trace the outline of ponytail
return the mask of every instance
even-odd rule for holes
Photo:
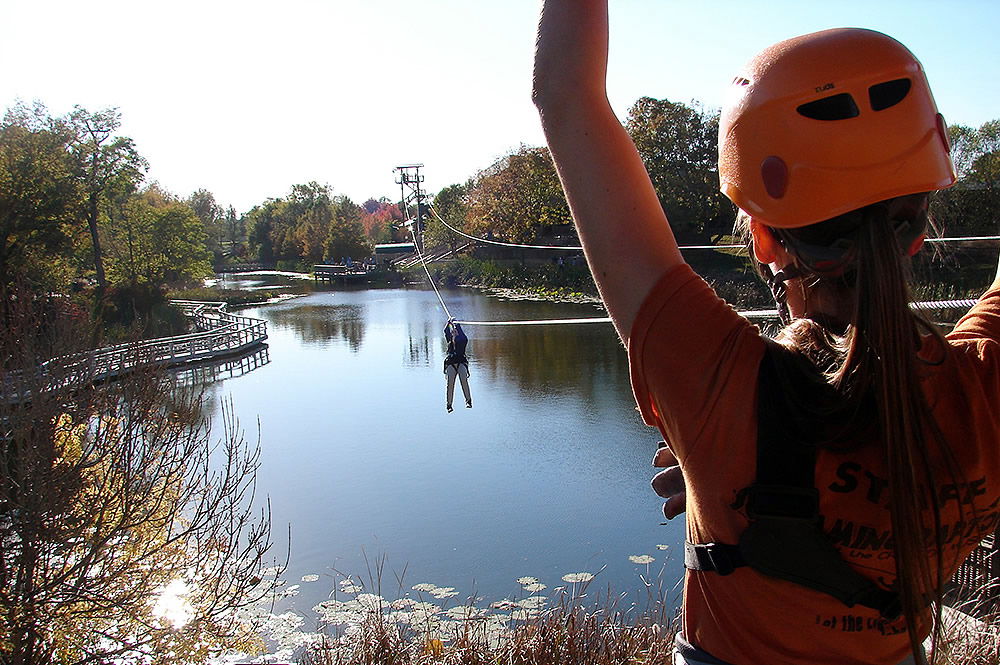
[[[920,322],[909,306],[911,298],[908,284],[909,262],[900,249],[884,204],[865,209],[866,222],[860,231],[854,295],[853,340],[840,372],[841,390],[849,390],[863,384],[872,391],[877,405],[878,421],[889,482],[889,506],[895,555],[897,587],[913,653],[922,653],[917,626],[927,620],[927,601],[935,606],[932,643],[936,645],[940,626],[940,603],[943,584],[943,547],[940,537],[940,508],[934,495],[935,477],[929,449],[932,442],[945,448],[924,398],[918,373],[919,329],[937,331],[933,326]],[[926,543],[923,513],[924,506],[931,508],[933,543]],[[928,558],[928,545],[933,546],[935,566]]]
[[[932,645],[938,644],[945,565],[941,527],[941,509],[934,491],[942,471],[956,481],[963,476],[931,413],[921,388],[919,355],[922,331],[945,345],[941,331],[911,308],[909,242],[904,235],[906,246],[900,247],[899,229],[926,224],[926,193],[916,207],[912,196],[882,202],[817,225],[844,224],[844,217],[860,216],[852,236],[855,251],[844,273],[833,276],[815,276],[797,259],[795,264],[808,301],[809,293],[819,289],[833,289],[850,313],[850,320],[832,324],[799,319],[786,326],[777,339],[809,360],[809,369],[835,389],[848,413],[863,414],[847,426],[857,435],[872,427],[872,410],[863,406],[874,403],[888,477],[889,505],[896,564],[896,583],[912,649],[918,663],[923,661],[918,628],[931,619],[928,605],[933,605]],[[774,282],[768,266],[757,264],[766,281]],[[925,509],[929,512],[930,522],[925,524]],[[905,219],[915,213],[923,219]]]

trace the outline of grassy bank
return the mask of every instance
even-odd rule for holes
[[[174,300],[189,300],[215,302],[224,302],[230,307],[250,306],[264,303],[275,298],[284,291],[280,289],[268,290],[254,290],[228,289],[212,287],[194,287],[190,288],[176,289],[168,291],[168,298]]]
[[[588,611],[580,607],[567,607],[551,611],[523,622],[501,636],[490,635],[486,623],[473,620],[466,621],[451,640],[446,642],[437,638],[408,640],[395,624],[375,616],[363,622],[348,640],[327,640],[305,652],[300,662],[306,665],[429,665],[433,663],[455,665],[671,665],[673,630],[644,616],[641,620],[629,619],[621,612]]]
[[[472,286],[488,288],[508,289],[552,299],[588,297],[597,298],[597,290],[587,266],[582,263],[578,265],[565,264],[525,265],[463,256],[452,262],[431,264],[429,269],[436,283],[452,286]],[[422,265],[409,269],[409,281],[426,280]]]
[[[523,265],[517,262],[486,260],[463,256],[452,262],[433,264],[429,267],[435,283],[511,290],[528,295],[552,300],[597,298],[597,290],[587,266],[579,257],[563,264]],[[978,297],[990,283],[996,270],[996,249],[990,248],[936,246],[927,247],[913,262],[915,300],[946,300]],[[771,309],[774,305],[769,289],[755,274],[744,252],[736,250],[700,250],[688,252],[685,257],[695,272],[705,278],[722,298],[739,309]],[[426,282],[422,266],[415,266],[407,272],[408,281]]]
[[[435,283],[453,286],[469,286],[509,290],[549,300],[573,300],[598,298],[598,292],[587,265],[581,261],[576,263],[533,265],[460,257],[455,262],[432,264],[429,268]],[[769,290],[749,271],[744,258],[721,252],[706,252],[690,258],[693,268],[707,279],[723,299],[749,309],[769,307],[773,306]],[[408,271],[408,280],[415,282],[427,281],[422,266],[415,266]]]

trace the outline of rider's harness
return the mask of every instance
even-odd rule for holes
[[[900,594],[882,588],[852,568],[821,529],[822,519],[819,513],[819,493],[815,485],[815,466],[818,445],[827,441],[817,440],[816,428],[795,419],[790,391],[781,389],[776,364],[787,361],[791,352],[776,343],[768,342],[761,362],[759,379],[756,481],[739,493],[736,508],[743,502],[750,523],[737,544],[685,542],[685,565],[687,569],[727,575],[739,567],[747,566],[767,576],[785,580],[831,595],[850,607],[859,605],[877,610],[885,619],[892,620],[901,614]]]

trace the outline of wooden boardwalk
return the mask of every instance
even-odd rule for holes
[[[191,322],[196,332],[184,335],[133,342],[100,348],[91,352],[58,357],[43,363],[30,375],[12,372],[4,374],[0,391],[0,400],[7,404],[24,402],[31,399],[32,392],[36,390],[48,391],[74,388],[115,378],[136,369],[153,366],[172,367],[205,360],[239,355],[262,345],[267,338],[266,321],[228,313],[224,302],[171,301],[170,302],[181,309]]]

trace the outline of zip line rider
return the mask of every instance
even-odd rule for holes
[[[461,326],[454,318],[450,318],[444,329],[444,334],[448,345],[447,352],[444,362],[444,372],[447,378],[446,399],[446,408],[449,413],[453,411],[452,406],[456,376],[460,379],[467,408],[472,408],[471,392],[468,381],[469,375],[469,366],[466,354],[468,339]]]
[[[771,286],[786,325],[773,342],[734,311],[685,263],[642,161],[606,99],[607,0],[545,0],[539,27],[533,97],[594,278],[629,355],[633,390],[645,423],[658,428],[671,448],[659,461],[675,456],[685,480],[679,488],[674,474],[653,482],[663,497],[686,491],[685,592],[674,663],[817,664],[926,662],[921,643],[932,631],[938,635],[942,584],[997,522],[1000,480],[1000,278],[946,337],[912,310],[906,276],[910,257],[919,250],[927,225],[927,193],[955,183],[946,130],[918,61],[903,45],[880,33],[858,29],[831,30],[789,39],[764,50],[735,78],[720,120],[719,167],[722,191],[733,201],[759,271]],[[680,511],[674,500],[663,507],[668,517]]]

